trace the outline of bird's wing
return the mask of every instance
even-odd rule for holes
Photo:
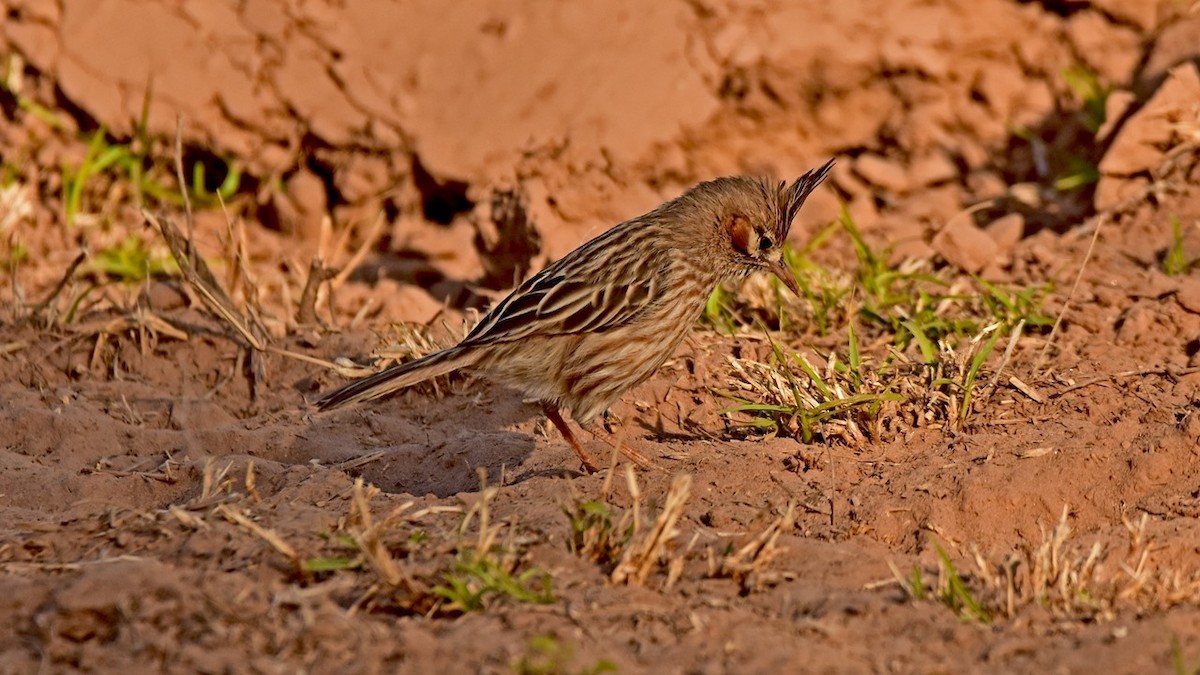
[[[638,247],[628,246],[615,254],[606,236],[602,236],[546,268],[525,282],[488,313],[462,343],[467,344],[514,341],[536,335],[558,335],[589,332],[603,332],[629,323],[657,302],[670,270],[663,256],[653,254],[639,258],[627,252]]]

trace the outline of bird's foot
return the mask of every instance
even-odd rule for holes
[[[578,455],[584,471],[589,474],[596,473],[599,469],[572,431],[558,410],[552,406],[544,405],[543,410],[547,417],[561,433],[564,439],[568,442]]]
[[[626,443],[622,440],[618,440],[614,447],[618,451],[639,467],[648,470],[666,471],[639,451]]]
[[[625,432],[627,428],[623,421],[605,411],[603,418],[603,428],[608,432],[610,440],[615,438],[615,442],[604,439],[599,439],[599,435],[592,429],[588,429],[589,433],[618,451],[639,467],[648,470],[666,471],[638,450],[625,442]],[[619,433],[614,433],[609,424],[610,419],[618,419]]]
[[[584,471],[590,474],[600,469],[579,441],[559,411],[551,406],[544,406],[543,410],[549,420],[553,423],[580,458]],[[615,444],[601,438],[605,443],[619,452],[640,468],[651,470],[665,471],[642,453],[624,442],[623,424],[622,433],[618,436]],[[595,437],[600,438],[593,430],[587,429]]]

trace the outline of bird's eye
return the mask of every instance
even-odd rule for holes
[[[765,250],[770,249],[774,243],[772,239],[768,236],[762,236],[759,241],[759,250]]]

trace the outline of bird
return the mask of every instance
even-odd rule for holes
[[[585,430],[629,389],[647,380],[673,354],[697,320],[714,288],[726,282],[740,281],[761,270],[774,274],[792,293],[799,295],[798,283],[783,258],[784,244],[795,216],[814,189],[823,182],[835,162],[831,159],[819,168],[807,172],[789,184],[755,176],[726,176],[702,182],[644,215],[621,222],[542,269],[498,302],[458,344],[351,382],[316,399],[318,412],[371,400],[450,372],[467,369],[535,399],[590,473],[598,469],[561,414],[563,408]],[[645,466],[645,457],[618,441],[619,450]]]

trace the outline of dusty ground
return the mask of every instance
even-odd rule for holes
[[[1196,672],[1200,658],[1200,281],[1190,262],[1200,257],[1200,13],[1173,0],[752,2],[457,3],[455,12],[412,3],[0,0],[5,82],[0,94],[0,251],[4,256],[0,378],[0,672],[798,672]],[[635,496],[624,469],[579,476],[570,450],[517,395],[464,376],[351,410],[309,416],[304,399],[346,380],[330,362],[399,344],[398,357],[448,340],[512,283],[606,227],[713,175],[753,171],[791,177],[833,155],[839,167],[793,228],[797,248],[837,216],[840,199],[871,243],[978,293],[972,274],[1016,289],[1049,287],[1042,309],[1060,328],[1029,327],[1004,361],[1004,339],[984,367],[977,399],[961,425],[941,414],[946,400],[891,410],[885,430],[865,438],[830,432],[807,446],[790,437],[747,433],[716,392],[738,390],[740,360],[768,360],[764,329],[742,325],[733,337],[701,324],[675,360],[616,407],[629,439],[667,471],[637,473]],[[197,193],[196,245],[269,351],[254,352],[170,268],[166,247],[138,212],[134,177],[120,161],[80,179],[94,133],[131,154],[153,184],[174,185],[170,144],[181,113],[183,165],[206,167],[209,192],[231,166],[243,175],[228,197],[230,215]],[[770,334],[785,349],[815,356],[847,345],[846,315],[821,336],[812,306],[787,299],[795,319]],[[519,582],[473,606],[438,591],[460,581],[479,591],[485,575]],[[852,313],[871,364],[883,363],[893,336]],[[854,270],[855,251],[841,235],[813,255],[828,270]],[[312,259],[345,272],[303,299]],[[146,191],[145,203],[183,223],[182,204]],[[655,518],[678,516],[652,549]],[[147,253],[127,268],[112,262],[119,250]],[[966,335],[945,358],[972,352]],[[616,532],[603,542],[604,510]],[[146,262],[166,268],[143,280]]]

